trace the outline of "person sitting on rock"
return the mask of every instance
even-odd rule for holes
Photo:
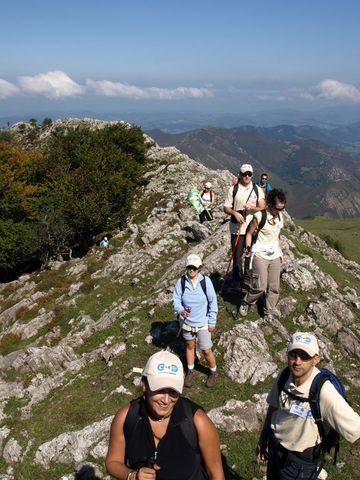
[[[105,237],[101,240],[100,245],[100,247],[108,249],[110,246],[109,242],[107,237]]]

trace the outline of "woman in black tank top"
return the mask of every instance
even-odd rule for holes
[[[114,418],[111,428],[109,447],[106,459],[106,466],[109,473],[118,480],[224,480],[221,458],[219,437],[214,425],[201,407],[181,396],[184,378],[182,364],[177,356],[167,351],[162,351],[150,356],[143,372],[143,396],[120,409]]]

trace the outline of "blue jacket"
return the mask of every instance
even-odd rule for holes
[[[200,282],[204,277],[200,272],[198,275],[198,281],[195,290],[187,275],[185,277],[185,287],[184,294],[182,294],[181,278],[179,278],[175,286],[173,297],[173,303],[175,312],[178,314],[187,306],[191,307],[191,312],[189,317],[185,321],[187,325],[199,327],[208,324],[212,326],[216,326],[218,308],[216,295],[211,279],[205,276],[206,286],[206,296],[201,286]]]
[[[270,183],[266,182],[264,186],[265,186],[265,191],[267,192],[271,190],[272,190],[272,185]],[[262,185],[260,181],[259,180],[256,184],[257,186],[262,187]]]

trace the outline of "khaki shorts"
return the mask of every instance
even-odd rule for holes
[[[211,333],[207,330],[209,329],[201,329],[203,330],[199,330],[197,333],[193,333],[183,330],[182,329],[182,333],[184,340],[189,341],[193,340],[197,340],[199,349],[202,350],[207,350],[211,348],[213,344],[211,338]]]

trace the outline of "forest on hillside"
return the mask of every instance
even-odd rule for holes
[[[13,136],[3,134],[0,138],[0,280],[6,280],[35,267],[39,267],[52,258],[57,258],[74,250],[78,252],[85,251],[101,233],[123,227],[137,187],[143,183],[143,175],[146,166],[145,145],[142,131],[138,127],[118,123],[94,129],[87,125],[79,125],[74,128],[57,127],[41,142],[31,144],[25,148],[14,141]]]

